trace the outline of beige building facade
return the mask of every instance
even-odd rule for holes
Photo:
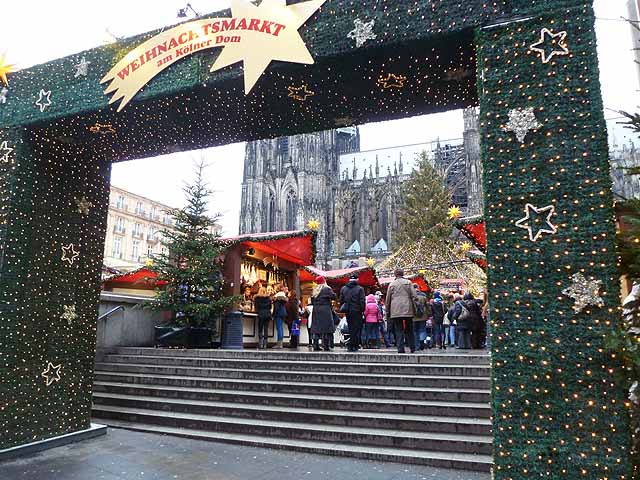
[[[167,253],[167,247],[163,243],[162,230],[170,228],[174,225],[174,219],[166,213],[171,207],[111,185],[106,240],[105,239],[104,265],[123,271],[128,271],[141,267],[156,254]]]

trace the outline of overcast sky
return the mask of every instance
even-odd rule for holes
[[[78,0],[60,0],[53,2],[38,0],[23,0],[4,7],[1,14],[2,24],[0,28],[0,53],[6,52],[8,61],[23,68],[101,45],[107,37],[106,30],[119,37],[129,36],[175,23],[177,10],[188,3],[169,0],[112,0],[105,2]],[[595,0],[601,76],[607,118],[616,117],[615,110],[636,110],[640,108],[638,98],[639,80],[633,60],[631,30],[619,17],[627,16],[626,0]],[[115,164],[113,168],[112,184],[173,206],[181,206],[183,202],[182,184],[191,177],[190,163],[200,154],[187,152],[179,154]],[[460,137],[462,132],[462,114],[454,112],[361,126],[362,150],[426,142],[439,138],[447,139]],[[216,192],[212,208],[223,213],[223,228],[227,234],[237,234],[244,153],[244,143],[206,150],[206,156],[210,164],[208,177],[211,186]],[[229,7],[229,0],[191,0],[191,5],[201,14]],[[616,126],[613,120],[610,124],[610,135],[615,134],[617,144],[625,143],[632,137]]]

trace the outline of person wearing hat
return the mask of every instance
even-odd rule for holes
[[[431,348],[431,342],[426,342],[428,337],[427,330],[427,321],[431,316],[431,307],[426,294],[419,290],[418,284],[413,283],[412,285],[417,296],[415,303],[415,314],[413,318],[413,332],[416,350],[424,350],[425,347]]]
[[[331,351],[331,341],[335,328],[332,305],[332,301],[336,299],[336,295],[331,288],[327,285],[324,277],[320,276],[316,278],[316,285],[313,290],[311,299],[313,308],[313,320],[311,328],[311,333],[313,337],[313,346],[314,351],[320,351],[319,339],[322,338],[323,347],[325,351]]]
[[[444,324],[447,323],[446,327],[448,327],[448,322],[445,322],[445,307],[440,291],[435,291],[433,297],[433,302],[431,306],[436,343],[437,348],[442,349],[446,349],[447,329]]]
[[[389,286],[386,298],[386,316],[388,321],[393,322],[396,336],[398,353],[405,353],[405,340],[414,354],[415,350],[415,343],[413,331],[413,324],[412,320],[416,313],[416,307],[417,295],[410,281],[404,277],[404,271],[399,268],[395,270],[395,279]]]
[[[288,301],[288,297],[283,289],[280,289],[273,298],[273,318],[274,318],[277,336],[277,342],[273,349],[283,349],[284,328],[284,324],[287,314],[286,305]]]
[[[340,311],[346,314],[349,331],[349,340],[348,351],[353,352],[359,350],[361,343],[361,333],[363,325],[363,317],[365,309],[365,293],[363,288],[358,283],[358,274],[352,274],[348,283],[342,287],[340,294]]]

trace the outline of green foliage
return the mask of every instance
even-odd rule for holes
[[[158,281],[167,281],[166,286],[158,289],[154,300],[147,304],[150,309],[173,312],[172,324],[180,326],[214,326],[214,320],[221,315],[235,303],[235,297],[225,297],[223,292],[225,284],[223,274],[223,256],[226,250],[226,244],[221,241],[219,233],[212,233],[219,215],[212,218],[207,216],[207,199],[211,193],[205,185],[203,177],[204,163],[200,162],[196,169],[195,183],[184,188],[187,204],[183,209],[172,209],[167,212],[175,219],[175,230],[165,229],[162,234],[168,247],[168,253],[156,256],[151,270],[158,274]]]
[[[635,281],[640,280],[640,199],[632,199],[618,205],[618,210],[621,214],[621,221],[623,226],[618,233],[617,241],[618,249],[618,253],[621,258],[621,273],[626,276]]]
[[[398,241],[402,244],[415,242],[425,238],[436,241],[445,241],[452,232],[447,222],[447,213],[451,200],[451,196],[445,185],[443,177],[432,164],[426,153],[422,151],[417,169],[412,172],[410,179],[404,182],[399,217]]]

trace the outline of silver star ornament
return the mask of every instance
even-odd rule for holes
[[[551,223],[551,218],[555,212],[555,206],[551,205],[546,207],[538,208],[530,204],[526,204],[525,209],[526,216],[515,223],[515,226],[528,230],[529,239],[533,242],[537,242],[540,237],[544,234],[555,234],[557,231],[557,227]],[[546,216],[543,221],[542,215]]]
[[[83,196],[81,199],[75,199],[75,200],[77,207],[77,212],[83,216],[87,216],[90,212],[90,208],[94,205]]]
[[[73,306],[63,306],[63,310],[64,310],[63,314],[61,316],[62,319],[67,321],[69,325],[78,317],[75,305],[71,305]]]
[[[51,94],[51,91],[46,91],[42,88],[39,93],[39,97],[37,101],[36,100],[35,105],[39,107],[41,112],[44,112],[46,108],[50,106],[52,103],[50,98]]]
[[[513,109],[508,112],[509,117],[509,121],[505,126],[503,130],[506,132],[514,132],[519,142],[523,143],[529,131],[536,130],[543,126],[536,118],[533,107],[528,107],[523,109],[524,108]]]
[[[0,103],[5,104],[7,100],[6,96],[9,91],[6,87],[3,87],[0,91]]]
[[[3,141],[0,145],[0,162],[7,163],[11,162],[10,161],[9,156],[14,149],[9,147],[8,146],[8,141]]]
[[[88,72],[88,67],[91,62],[86,61],[86,58],[83,56],[81,60],[78,64],[75,65],[76,71],[74,77],[75,78],[79,77],[80,76],[87,76]]]
[[[571,276],[572,281],[571,285],[562,291],[563,294],[574,299],[575,303],[573,308],[576,313],[580,313],[585,308],[590,305],[601,307],[604,307],[604,302],[599,293],[602,282],[601,280],[587,280],[581,273],[577,273]]]
[[[347,37],[356,40],[356,47],[359,48],[366,43],[367,40],[372,40],[378,37],[373,31],[373,28],[375,24],[375,20],[371,20],[370,22],[364,22],[358,18],[354,20],[355,28],[347,34]]]

